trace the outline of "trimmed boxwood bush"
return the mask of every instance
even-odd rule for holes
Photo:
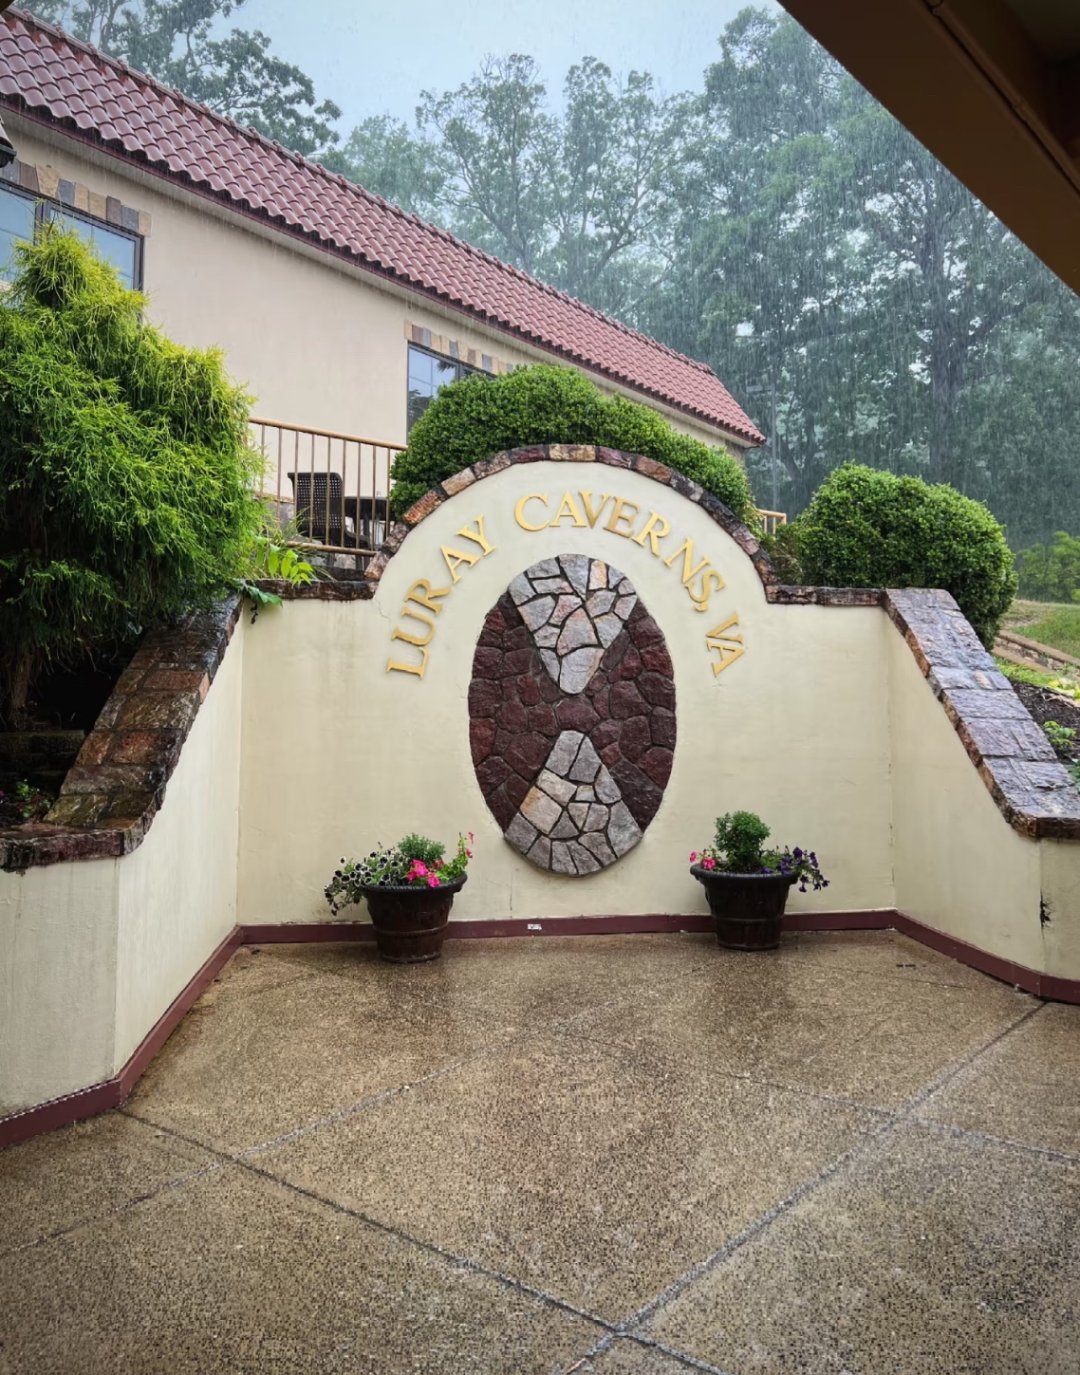
[[[821,486],[796,524],[798,558],[807,583],[832,586],[941,588],[949,590],[987,648],[992,646],[1000,621],[1015,592],[1017,581],[1003,528],[984,504],[963,496],[953,488],[858,465],[846,465],[834,471]]]
[[[130,638],[139,628],[209,603],[247,568],[262,511],[253,489],[262,463],[248,443],[248,397],[226,377],[220,353],[179,347],[143,321],[144,297],[130,290],[74,236],[50,224],[35,243],[17,248],[19,267],[11,290],[0,301],[0,720],[18,724],[25,720],[31,686],[44,667],[73,661],[89,649]]]
[[[650,407],[621,398],[605,398],[594,384],[574,369],[539,364],[497,377],[476,373],[443,387],[411,430],[408,448],[394,463],[391,508],[397,518],[437,483],[480,460],[505,449],[547,443],[600,445],[646,455],[686,474],[722,500],[741,520],[754,524],[756,517],[746,476],[737,460],[721,448],[714,448],[678,432]]]

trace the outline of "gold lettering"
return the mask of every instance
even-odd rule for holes
[[[474,518],[475,532],[467,526],[457,532],[459,536],[480,546],[483,557],[494,551],[494,546],[487,541],[484,530],[484,516],[480,515]]]
[[[628,538],[632,533],[633,522],[640,509],[637,505],[622,498],[618,498],[605,528],[609,532]],[[625,529],[618,528],[622,521],[629,522],[629,528]]]
[[[669,559],[665,560],[665,566],[672,567],[681,554],[683,558],[682,579],[683,586],[687,587],[696,576],[709,566],[709,559],[704,557],[698,565],[693,567],[694,555],[694,545],[692,539],[687,538],[682,545]]]
[[[579,493],[590,528],[595,528],[597,522],[610,498],[609,494],[603,494],[598,507],[594,510],[592,506],[592,493],[581,489]]]
[[[525,508],[528,502],[539,501],[546,507],[548,506],[548,498],[542,494],[534,493],[521,498],[515,506],[515,519],[521,528],[531,532],[537,532],[547,527],[547,520],[538,525],[528,523],[525,518]]]
[[[402,609],[401,615],[406,618],[410,618],[429,628],[425,638],[419,638],[401,629],[395,629],[391,636],[391,640],[399,640],[421,648],[431,643],[435,630],[434,620],[410,609],[407,603]]]
[[[703,575],[701,589],[696,593],[692,587],[688,588],[689,594],[695,603],[695,609],[700,612],[705,612],[708,608],[709,599],[712,590],[718,591],[724,588],[726,584],[721,575],[714,569],[709,568]]]
[[[440,613],[442,608],[434,599],[445,597],[451,591],[450,587],[434,589],[428,579],[420,579],[412,584],[406,595],[406,603],[412,602],[436,613]]]
[[[721,624],[707,634],[706,639],[707,652],[717,652],[720,658],[712,664],[714,676],[718,676],[745,652],[742,633],[732,628],[739,625],[737,614],[732,614]]]
[[[413,675],[423,679],[426,670],[429,651],[424,647],[421,651],[421,661],[419,665],[413,665],[401,663],[392,659],[387,662],[386,672],[396,671]]]
[[[467,551],[463,551],[453,548],[442,546],[440,551],[444,559],[452,580],[455,584],[461,580],[457,570],[462,563],[472,567],[483,556]]]
[[[670,524],[664,517],[652,511],[648,520],[642,529],[634,538],[634,542],[644,548],[646,539],[648,539],[652,554],[656,557],[660,557],[660,552],[658,542],[670,533]],[[662,526],[662,529],[657,530],[656,526]]]
[[[585,528],[586,522],[572,496],[570,491],[564,493],[557,511],[550,524],[552,528],[557,527],[565,518],[570,518],[575,526]]]

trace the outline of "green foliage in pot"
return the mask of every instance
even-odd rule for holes
[[[690,853],[690,861],[705,871],[743,875],[773,875],[790,877],[804,893],[809,883],[816,891],[829,885],[820,868],[816,854],[801,847],[792,847],[765,849],[765,843],[771,833],[770,829],[757,814],[744,810],[722,815],[715,820],[714,845]]]
[[[70,662],[95,645],[123,640],[142,627],[214,602],[243,573],[260,523],[261,507],[254,493],[262,462],[248,443],[248,397],[227,378],[220,353],[180,347],[144,321],[145,298],[123,286],[114,270],[97,259],[76,236],[47,224],[34,244],[17,247],[18,271],[0,306],[0,687],[0,718],[16,725],[25,720],[33,680],[46,666]]]
[[[439,888],[455,883],[464,877],[472,854],[473,833],[459,835],[456,852],[446,860],[444,844],[412,832],[389,848],[379,847],[360,859],[342,859],[324,890],[326,901],[335,915],[344,907],[361,901],[365,888],[377,887],[394,888],[413,886],[419,888]]]
[[[392,472],[391,511],[398,518],[433,486],[478,461],[508,448],[549,443],[598,445],[646,455],[687,475],[718,497],[745,523],[756,524],[756,514],[745,473],[737,460],[726,451],[681,434],[650,407],[619,397],[608,398],[576,369],[539,364],[499,376],[476,373],[443,387],[413,426],[406,451],[396,460]]]
[[[1003,528],[986,506],[949,487],[852,464],[836,469],[821,486],[798,521],[798,555],[806,582],[820,586],[943,588],[950,592],[982,641],[989,649],[1015,592],[1017,580]]]

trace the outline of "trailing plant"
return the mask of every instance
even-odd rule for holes
[[[788,876],[798,883],[800,892],[806,892],[809,884],[815,891],[827,887],[829,882],[822,873],[815,853],[796,847],[765,849],[765,842],[771,834],[770,829],[758,815],[747,810],[722,815],[716,819],[713,845],[690,853],[690,861],[707,871],[738,874],[774,874]]]
[[[834,471],[819,488],[799,520],[798,549],[804,575],[809,583],[834,586],[943,588],[950,592],[986,647],[992,647],[1001,620],[1015,593],[1017,580],[1003,528],[986,506],[943,484],[932,485],[914,477],[903,477],[850,463]]]
[[[9,790],[0,789],[0,825],[19,825],[43,820],[52,806],[54,799],[52,795],[25,780],[20,780]]]
[[[469,847],[475,839],[471,831],[467,837],[459,835],[456,851],[450,859],[445,859],[445,847],[442,843],[411,833],[390,848],[379,847],[360,859],[343,859],[323,892],[334,915],[344,907],[360,901],[366,888],[411,886],[435,888],[454,883],[465,875],[472,851]]]
[[[17,246],[17,273],[0,306],[0,685],[0,720],[23,724],[33,683],[45,667],[72,662],[94,645],[128,639],[141,628],[214,602],[244,573],[261,519],[254,491],[262,463],[248,442],[248,397],[227,378],[220,353],[180,347],[144,321],[145,298],[131,290],[75,236],[49,223],[34,244]]]
[[[255,622],[261,609],[269,605],[281,605],[282,597],[270,588],[260,585],[263,580],[280,581],[293,586],[309,585],[317,578],[315,566],[305,558],[294,542],[295,531],[292,524],[283,526],[264,508],[263,525],[253,542],[245,574],[236,580],[235,585],[247,598],[251,608],[251,622]]]
[[[501,450],[548,443],[599,445],[647,455],[692,478],[718,497],[744,522],[755,525],[757,519],[745,471],[732,454],[680,433],[650,407],[619,397],[606,398],[592,382],[572,368],[538,364],[498,376],[476,373],[444,386],[412,427],[407,448],[396,460],[392,469],[391,512],[397,518],[438,482]]]

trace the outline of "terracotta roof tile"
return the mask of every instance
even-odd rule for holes
[[[71,129],[128,161],[151,164],[167,178],[278,224],[480,319],[750,441],[761,442],[761,435],[711,370],[451,236],[257,134],[232,122],[17,9],[0,13],[0,104]]]

